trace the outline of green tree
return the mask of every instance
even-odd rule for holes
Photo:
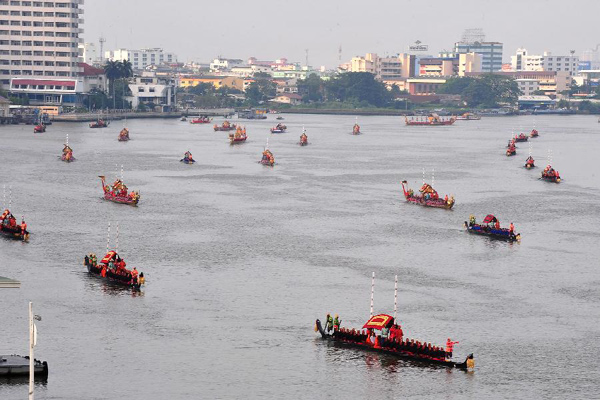
[[[276,85],[270,79],[262,78],[258,78],[257,80],[255,76],[255,81],[250,84],[246,90],[246,99],[248,104],[254,106],[261,104],[267,101],[272,98],[276,96]]]
[[[328,101],[338,101],[378,107],[384,107],[390,104],[391,100],[391,95],[383,83],[376,80],[374,74],[363,72],[350,72],[339,75],[327,82],[326,87]]]
[[[438,88],[437,93],[442,94],[455,94],[462,95],[466,88],[474,82],[476,78],[466,77],[454,77],[447,80],[446,83],[442,85]]]
[[[319,102],[323,101],[325,89],[323,80],[316,74],[310,74],[307,78],[302,80],[298,80],[297,85],[299,94],[303,96],[303,101],[314,102]]]

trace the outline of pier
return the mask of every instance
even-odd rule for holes
[[[0,276],[0,288],[20,288],[21,284],[19,281],[14,280]]]

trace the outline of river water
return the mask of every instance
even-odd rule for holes
[[[36,385],[36,399],[342,398],[566,398],[597,398],[600,378],[600,278],[597,248],[600,238],[599,125],[592,116],[501,117],[459,122],[449,127],[406,127],[400,117],[360,117],[363,135],[350,135],[354,117],[285,115],[288,133],[273,136],[267,131],[276,121],[245,121],[249,142],[230,148],[224,132],[214,133],[210,125],[194,125],[176,120],[126,121],[133,140],[124,144],[115,140],[124,122],[116,121],[108,129],[89,129],[86,124],[53,124],[45,134],[33,134],[31,126],[0,126],[0,184],[12,187],[12,211],[25,216],[32,234],[29,244],[0,239],[0,274],[23,282],[21,289],[0,291],[2,337],[0,354],[27,354],[27,303],[31,301],[41,318],[36,358],[49,361],[49,382]],[[341,314],[342,326],[359,327],[369,318],[371,273],[375,272],[375,312],[393,313],[394,275],[399,275],[398,314],[406,336],[442,345],[448,337],[461,343],[455,347],[456,360],[474,352],[477,366],[474,374],[412,364],[391,357],[328,345],[313,331],[314,321],[329,312]],[[115,225],[119,225],[119,253],[145,274],[148,282],[141,294],[113,287],[86,273],[81,260],[87,252],[105,252],[108,222],[112,223],[112,246],[116,245]],[[455,195],[457,203],[451,211],[424,208],[404,203],[400,183],[405,178],[416,191],[422,182],[425,167],[428,182],[434,168],[436,190]],[[473,213],[480,219],[492,212],[506,225],[513,221],[523,240],[517,245],[465,234],[461,224]],[[133,208],[102,201],[99,174],[113,179],[123,164],[125,184],[141,193],[140,206]],[[520,142],[517,157],[506,158],[503,151],[512,132],[529,132],[534,125],[541,133],[530,145],[539,168],[529,171],[522,168],[530,146]],[[564,179],[559,185],[537,180],[549,155]],[[0,399],[25,399],[27,385],[0,382]],[[69,165],[58,160],[67,133],[77,161]],[[273,169],[257,164],[267,140],[277,162]],[[188,149],[199,163],[189,166],[178,161]],[[296,146],[304,125],[311,145]]]

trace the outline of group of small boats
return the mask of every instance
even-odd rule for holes
[[[531,138],[535,138],[539,137],[539,131],[533,128],[529,135],[522,133],[511,138],[508,143],[506,151],[506,155],[510,157],[516,155],[517,151],[516,143],[523,142],[527,142]],[[550,182],[556,183],[560,183],[561,179],[559,172],[554,169],[549,163],[542,172],[540,179]],[[535,161],[531,154],[526,159],[524,167],[529,170],[535,168]]]

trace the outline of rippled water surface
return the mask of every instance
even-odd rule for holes
[[[354,117],[285,115],[288,132],[277,136],[267,132],[276,121],[245,121],[250,141],[230,148],[225,133],[175,120],[126,121],[133,140],[125,144],[116,141],[123,122],[116,121],[107,129],[89,129],[86,124],[53,124],[45,134],[33,135],[31,126],[0,126],[0,184],[11,185],[13,213],[25,216],[32,234],[28,244],[0,239],[0,274],[22,281],[22,289],[0,291],[2,336],[0,353],[27,353],[27,304],[30,300],[41,317],[36,357],[49,361],[50,375],[47,384],[36,386],[37,399],[333,398],[566,398],[597,398],[600,378],[600,278],[597,248],[600,241],[600,178],[599,174],[600,128],[595,117],[565,116],[485,118],[480,121],[459,121],[452,127],[406,127],[399,117],[359,117],[364,135],[350,136]],[[475,352],[477,367],[473,374],[402,362],[391,357],[332,346],[319,339],[313,330],[314,319],[339,312],[345,326],[360,327],[369,316],[371,272],[376,271],[375,312],[393,313],[394,275],[399,278],[399,316],[407,336],[440,344],[449,336],[461,342],[454,351],[457,359]],[[119,253],[147,276],[147,285],[140,295],[113,287],[86,273],[81,261],[85,253],[105,251],[108,222],[119,225]],[[402,201],[400,181],[406,178],[415,191],[422,182],[422,170],[435,168],[435,189],[457,196],[453,211],[427,209]],[[520,142],[517,157],[507,158],[503,149],[513,130],[529,132],[535,124],[540,133],[530,147],[541,168],[549,155],[564,179],[559,185],[539,181],[540,168],[529,172],[523,168],[530,144]],[[480,217],[494,212],[503,224],[514,223],[523,243],[512,245],[466,234],[461,226],[471,213]],[[102,201],[98,174],[113,178],[122,163],[127,186],[142,192],[138,209]],[[0,381],[0,399],[25,399],[27,386]],[[267,139],[278,163],[273,169],[257,164]],[[69,165],[58,160],[67,133],[77,161]],[[296,146],[304,124],[311,144],[303,148]],[[187,149],[199,162],[191,166],[178,162]]]

